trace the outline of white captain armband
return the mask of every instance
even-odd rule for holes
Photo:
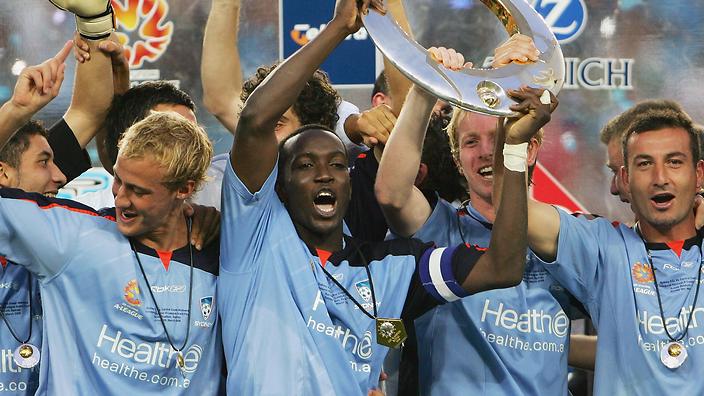
[[[460,245],[453,247],[430,248],[424,252],[419,263],[418,271],[421,283],[426,291],[441,303],[452,302],[470,295],[461,285],[485,250],[476,246]]]

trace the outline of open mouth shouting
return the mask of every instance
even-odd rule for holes
[[[479,169],[477,173],[483,178],[488,181],[492,181],[493,179],[493,167],[491,166],[484,166]]]
[[[321,189],[315,196],[313,201],[316,212],[322,217],[329,218],[335,215],[337,205],[337,201],[335,193],[328,189]]]
[[[661,210],[665,210],[669,208],[673,203],[674,198],[675,200],[675,195],[671,193],[667,192],[662,192],[651,196],[650,200],[652,204],[656,209]]]
[[[128,224],[134,221],[134,220],[137,216],[137,213],[133,211],[124,209],[116,208],[116,213],[118,218],[120,222],[124,224]]]

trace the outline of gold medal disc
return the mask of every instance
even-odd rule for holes
[[[20,347],[18,352],[21,357],[25,359],[26,359],[30,358],[33,354],[33,352],[32,348],[28,345],[25,344]]]
[[[39,349],[35,346],[29,343],[24,343],[15,349],[13,353],[13,358],[15,362],[19,367],[26,368],[31,368],[35,366],[39,363],[40,359],[40,353]]]
[[[660,351],[660,356],[662,364],[671,369],[676,369],[684,364],[688,356],[687,350],[684,345],[680,342],[672,341],[663,346]]]
[[[671,357],[675,357],[679,356],[682,352],[682,345],[678,343],[673,343],[669,345],[668,349],[668,353]]]
[[[402,319],[380,318],[376,318],[376,327],[377,343],[390,348],[399,348],[407,338],[407,334]]]

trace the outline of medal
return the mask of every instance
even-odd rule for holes
[[[5,316],[4,311],[5,307],[0,308],[0,314],[8,329],[15,340],[21,344],[17,347],[12,354],[14,362],[20,367],[30,369],[38,364],[40,360],[40,352],[37,347],[29,343],[32,335],[33,324],[32,317],[32,284],[31,275],[28,275],[28,285],[29,311],[29,333],[24,341],[18,337],[14,329],[10,324]]]
[[[701,276],[704,265],[704,257],[700,262],[697,279],[693,285],[696,289],[689,317],[681,334],[676,338],[671,334],[666,326],[664,326],[665,333],[670,341],[661,348],[660,353],[660,359],[663,365],[670,369],[677,369],[684,363],[688,356],[684,343],[681,342],[686,336],[691,324],[698,298],[701,282]],[[652,271],[655,288],[660,313],[660,317],[665,323],[665,316],[657,279],[656,270],[650,252],[646,247],[646,251],[649,265]],[[684,306],[680,311],[684,310]]]
[[[367,311],[357,300],[353,298],[349,291],[320,264],[320,267],[327,277],[331,281],[358,307],[360,311],[375,322],[377,344],[391,348],[399,348],[407,338],[407,333],[402,320],[397,318],[380,318],[377,311],[377,305],[374,288],[374,285],[368,263],[357,246],[358,253],[363,260],[369,283],[369,293],[371,300],[373,314]]]
[[[185,360],[182,352],[178,350],[177,359],[176,357],[177,367],[178,367],[181,374],[184,379],[186,378],[185,364]]]
[[[390,348],[399,348],[407,338],[407,334],[402,319],[379,318],[375,318],[376,326],[377,343]]]
[[[662,364],[671,369],[675,369],[681,366],[686,360],[688,355],[687,351],[685,347],[682,343],[673,341],[668,343],[660,349],[660,357]]]
[[[16,364],[21,367],[29,369],[35,366],[39,363],[40,359],[40,353],[39,349],[35,346],[28,343],[24,343],[13,351],[13,358]]]

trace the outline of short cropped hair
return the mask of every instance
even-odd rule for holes
[[[308,124],[300,127],[295,130],[289,135],[285,137],[279,142],[278,147],[279,158],[278,161],[278,177],[282,176],[284,172],[285,166],[288,161],[290,153],[286,150],[284,148],[287,142],[294,137],[310,130],[321,130],[329,132],[339,139],[347,156],[347,152],[345,144],[339,136],[330,128],[324,125],[318,124]]]
[[[114,165],[118,152],[117,145],[125,131],[134,124],[148,116],[153,108],[161,104],[176,105],[183,105],[195,113],[195,104],[189,95],[172,84],[165,81],[153,81],[142,83],[130,89],[123,94],[115,97],[107,115],[104,125],[106,132],[105,145],[110,159]]]
[[[153,112],[152,114],[130,127],[119,142],[119,156],[126,159],[151,157],[167,171],[162,182],[170,190],[175,190],[183,186],[189,180],[195,181],[197,190],[206,179],[206,173],[211,161],[213,152],[212,144],[204,130],[200,127],[179,115],[172,112]]]
[[[17,168],[20,166],[21,158],[22,154],[29,148],[30,142],[30,138],[36,134],[48,139],[49,132],[39,121],[30,120],[19,129],[5,145],[0,152],[0,161],[7,163],[10,167]]]
[[[384,70],[379,75],[375,81],[371,95],[372,99],[377,93],[381,93],[385,95],[389,95],[389,89],[387,80]]]
[[[341,102],[341,98],[337,91],[333,88],[328,76],[323,70],[316,70],[311,78],[309,79],[293,105],[293,111],[299,119],[301,125],[314,124],[319,124],[323,125],[328,129],[335,129],[339,117],[336,110]],[[244,82],[240,98],[243,104],[248,97],[261,83],[279,64],[278,63],[268,66],[259,67],[253,76]]]
[[[684,112],[670,109],[666,110],[651,110],[638,115],[627,128],[627,132],[623,134],[622,141],[622,147],[624,158],[624,164],[627,170],[629,165],[628,156],[628,140],[632,135],[652,131],[656,131],[667,128],[680,128],[686,131],[690,139],[690,148],[693,163],[696,164],[700,159],[700,136],[691,118]]]
[[[623,134],[627,132],[628,127],[639,114],[652,110],[667,110],[682,111],[681,106],[675,101],[664,99],[653,99],[640,102],[613,118],[604,126],[600,132],[600,140],[604,145],[608,145],[612,140],[616,139],[620,142]]]
[[[704,154],[704,146],[703,148],[704,142],[704,126],[703,126],[699,124],[695,124],[694,127],[695,132],[696,131],[697,135],[699,138],[700,148],[700,159],[704,159],[704,158],[701,158]]]

